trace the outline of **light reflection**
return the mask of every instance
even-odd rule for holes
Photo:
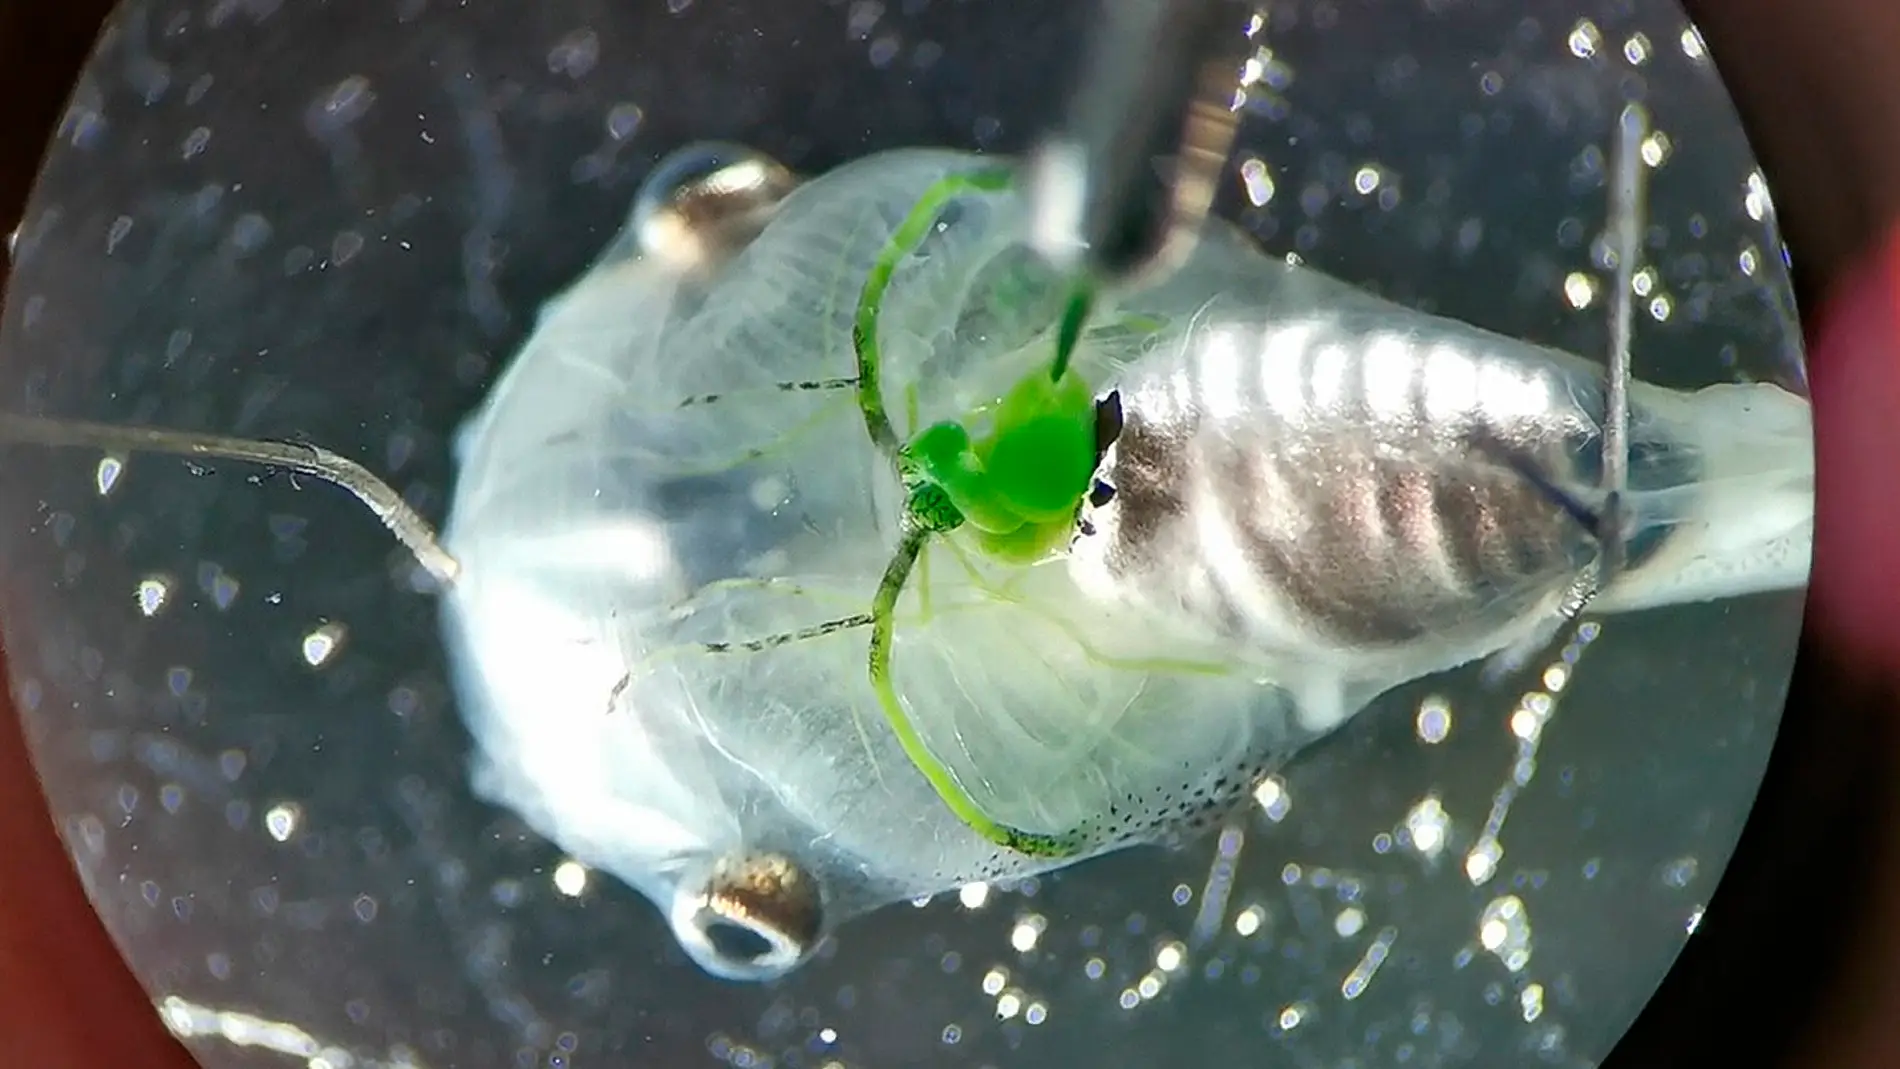
[[[1568,35],[1567,44],[1572,54],[1577,57],[1587,59],[1595,56],[1602,43],[1601,32],[1592,20],[1585,18],[1578,21]]]
[[[1255,207],[1265,207],[1272,199],[1275,192],[1274,182],[1265,162],[1257,158],[1250,158],[1242,163],[1239,173],[1247,199]]]
[[[1517,895],[1505,895],[1486,903],[1479,917],[1478,940],[1483,949],[1493,954],[1513,973],[1522,971],[1530,962],[1532,937],[1529,913],[1524,903]]]
[[[169,602],[171,590],[171,582],[168,577],[160,575],[152,575],[141,580],[136,590],[136,600],[140,613],[147,617],[156,616]]]
[[[1255,788],[1254,798],[1269,820],[1277,822],[1284,820],[1290,810],[1291,798],[1284,780],[1277,776],[1271,776],[1262,780]]]
[[[1499,864],[1503,856],[1503,848],[1496,838],[1486,836],[1479,840],[1468,853],[1465,860],[1465,871],[1470,882],[1475,886],[1481,885],[1489,881],[1496,873]]]
[[[1011,930],[1010,941],[1013,948],[1020,953],[1026,953],[1034,949],[1047,924],[1046,918],[1033,914],[1021,918]]]
[[[985,995],[992,996],[998,995],[1008,983],[1008,972],[1001,967],[994,967],[985,973],[981,981],[981,989]]]
[[[264,826],[271,838],[278,842],[285,842],[294,834],[300,821],[301,814],[300,807],[293,803],[280,803],[267,810],[264,816]]]
[[[1523,1021],[1532,1022],[1542,1016],[1544,1005],[1544,989],[1541,983],[1530,983],[1520,993],[1519,999]]]
[[[1643,140],[1639,147],[1639,155],[1643,162],[1651,168],[1658,168],[1667,161],[1673,150],[1673,142],[1665,132],[1655,130]]]
[[[1706,44],[1698,28],[1692,25],[1684,28],[1681,32],[1679,41],[1682,52],[1690,59],[1699,60],[1706,58],[1707,54]]]
[[[1348,1001],[1358,998],[1367,988],[1388,956],[1398,934],[1398,928],[1387,926],[1379,931],[1358,961],[1342,980],[1341,995]]]
[[[328,663],[338,652],[347,634],[347,628],[339,622],[327,622],[306,633],[302,639],[301,648],[303,658],[310,667],[319,668]]]
[[[326,1042],[297,1025],[239,1011],[221,1009],[169,995],[158,1003],[159,1016],[171,1033],[182,1040],[219,1039],[236,1047],[261,1051],[301,1059],[305,1069],[428,1069],[429,1064],[406,1046],[394,1046],[383,1058],[368,1057]]]
[[[1448,700],[1438,695],[1428,696],[1420,705],[1415,720],[1415,732],[1420,741],[1428,745],[1443,743],[1450,733],[1452,725],[1452,709]]]
[[[1403,828],[1413,848],[1428,859],[1434,858],[1445,848],[1450,819],[1436,794],[1427,794],[1406,815],[1403,822]]]
[[[568,897],[578,897],[585,891],[588,880],[588,869],[579,862],[569,859],[558,864],[553,872],[552,881],[558,893]]]
[[[1698,868],[1698,859],[1693,856],[1683,856],[1665,865],[1662,878],[1664,885],[1674,889],[1682,889],[1695,879]]]
[[[1744,187],[1743,207],[1749,218],[1757,222],[1763,222],[1774,211],[1772,198],[1765,178],[1762,172],[1758,169],[1751,172],[1745,180]]]
[[[95,485],[100,496],[108,496],[117,485],[125,467],[123,459],[107,454],[99,460],[95,472]]]
[[[1595,299],[1599,283],[1591,276],[1582,272],[1573,271],[1566,276],[1563,286],[1566,301],[1574,308],[1581,310],[1589,307]]]
[[[1261,930],[1265,924],[1267,917],[1265,909],[1258,905],[1252,905],[1236,914],[1234,925],[1235,933],[1244,938],[1252,936]]]

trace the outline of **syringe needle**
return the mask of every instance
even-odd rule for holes
[[[1252,7],[1229,0],[1110,0],[1105,6],[1062,125],[1031,156],[1028,181],[1033,246],[1057,266],[1102,283],[1119,283],[1168,262],[1189,248],[1210,206],[1238,124],[1235,106],[1243,47],[1257,22]]]

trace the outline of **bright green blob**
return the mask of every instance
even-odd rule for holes
[[[1025,521],[1038,524],[1070,522],[1088,486],[1094,465],[1094,399],[1086,384],[1073,374],[1052,382],[1045,374],[1031,373],[1018,383],[1000,404],[993,432],[985,446],[979,448],[991,486]]]
[[[905,469],[906,482],[913,484],[933,484],[941,489],[967,522],[978,531],[994,534],[1009,534],[1024,524],[1024,518],[999,491],[989,478],[973,449],[969,433],[961,424],[947,421],[927,427],[905,447],[900,467]]]
[[[1041,417],[999,435],[990,457],[989,480],[994,490],[1026,521],[1038,523],[1060,522],[1072,517],[1089,481],[1093,460],[1091,429],[1063,417]]]

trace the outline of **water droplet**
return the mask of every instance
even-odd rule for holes
[[[563,861],[557,865],[553,873],[552,880],[558,893],[568,897],[577,897],[584,892],[588,878],[588,870],[580,863],[571,859]]]
[[[1275,186],[1267,165],[1262,159],[1250,158],[1243,162],[1239,170],[1244,189],[1250,203],[1256,207],[1263,207],[1273,198]]]
[[[95,481],[97,492],[102,496],[110,495],[124,470],[124,461],[120,458],[108,455],[101,458],[96,466]]]
[[[1568,36],[1568,45],[1571,52],[1579,58],[1593,58],[1602,44],[1602,33],[1590,19],[1581,19],[1576,24]]]
[[[339,650],[347,634],[347,628],[340,623],[328,622],[305,634],[301,644],[303,659],[312,667],[321,667],[331,660]]]
[[[267,810],[264,816],[264,826],[268,834],[277,842],[285,842],[295,833],[301,817],[300,808],[293,803],[278,803]]]
[[[564,74],[573,79],[581,79],[593,69],[599,58],[600,46],[598,37],[591,28],[580,28],[561,39],[550,51],[548,58],[548,68],[551,73]]]
[[[1479,918],[1478,941],[1483,948],[1497,957],[1511,972],[1520,972],[1530,960],[1531,928],[1528,912],[1522,900],[1513,894],[1491,900],[1482,910]]]
[[[108,231],[106,249],[108,255],[115,253],[118,247],[134,228],[134,221],[128,216],[121,215],[114,220]]]
[[[312,134],[320,139],[333,137],[364,116],[375,102],[375,95],[368,79],[361,75],[351,75],[316,96],[307,110],[305,117],[306,126]]]
[[[188,160],[192,159],[204,152],[211,138],[211,132],[206,126],[193,129],[183,142],[181,150],[182,158]]]
[[[1415,731],[1420,741],[1428,745],[1435,745],[1442,742],[1448,737],[1452,724],[1452,709],[1447,699],[1439,695],[1431,695],[1422,701],[1416,714]]]

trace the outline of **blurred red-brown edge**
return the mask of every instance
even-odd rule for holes
[[[46,808],[11,706],[0,720],[0,1065],[54,1069],[187,1069],[195,1064],[160,1025],[151,1000],[131,977],[86,900]],[[47,142],[112,0],[0,0],[0,147],[0,230],[10,229],[19,215]]]
[[[1900,413],[1900,316],[1900,65],[1900,6],[1865,0],[1686,0],[1734,93],[1771,182],[1796,266],[1798,292],[1811,339],[1820,475],[1815,576],[1802,659],[1763,799],[1697,938],[1608,1065],[1613,1069],[1707,1065],[1889,1069],[1900,1060],[1900,662]],[[161,1028],[148,997],[130,977],[84,898],[44,805],[14,716],[0,724],[0,1063],[48,1069],[181,1069],[191,1062]],[[0,96],[5,150],[0,155],[0,224],[16,218],[51,130],[111,0],[0,0]]]

